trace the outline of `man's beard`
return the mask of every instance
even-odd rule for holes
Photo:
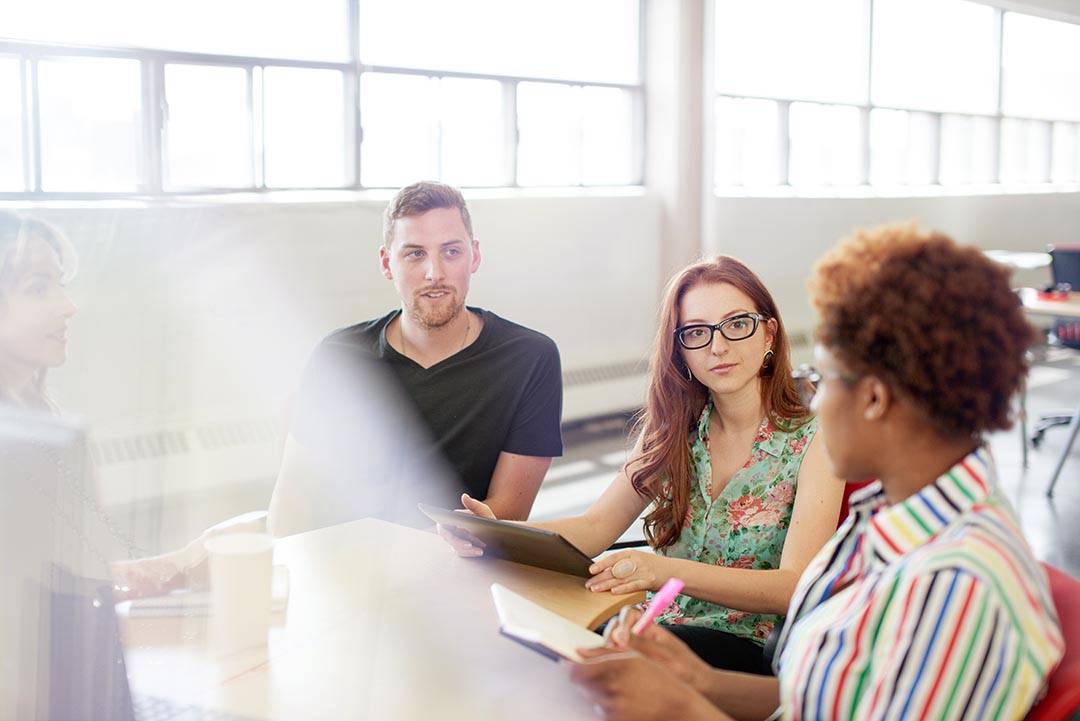
[[[464,309],[464,302],[460,301],[455,290],[447,287],[440,287],[436,288],[427,288],[415,295],[413,302],[408,308],[410,318],[421,327],[427,330],[432,330],[443,328],[457,318]],[[450,294],[451,302],[434,307],[426,306],[420,296],[433,290],[445,290]]]

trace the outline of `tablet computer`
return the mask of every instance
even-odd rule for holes
[[[592,563],[592,559],[556,532],[536,528],[506,521],[494,520],[420,503],[418,509],[437,523],[444,526],[461,528],[474,536],[484,544],[484,557],[493,557],[587,578],[592,577],[588,569]]]

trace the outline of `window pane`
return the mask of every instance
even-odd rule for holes
[[[1062,119],[1080,120],[1080,25],[1054,21],[1010,12],[1005,14],[1003,34],[1003,110],[1005,114]]]
[[[808,103],[792,103],[789,116],[790,156],[790,169],[789,180],[792,185],[849,185],[862,183],[860,153],[861,139],[859,110],[853,107],[821,105]]]
[[[434,152],[436,132],[434,90],[437,86],[435,81],[425,77],[368,73],[361,75],[361,96],[363,139],[361,150],[361,183],[368,187],[399,187],[423,178],[434,178],[436,167]]]
[[[165,90],[168,110],[166,119],[164,185],[167,189],[248,187],[254,184],[252,172],[252,143],[247,100],[247,72],[241,68],[194,65],[168,65],[165,69]]]
[[[270,187],[339,187],[346,184],[346,157],[344,76],[339,71],[269,67],[264,70],[264,89],[263,94],[266,185]]]
[[[266,2],[262,0],[186,0],[182,2],[152,2],[141,0],[34,0],[30,2],[0,2],[0,24],[4,37],[63,43],[154,48],[233,55],[249,55],[324,60],[348,60],[347,5],[343,0],[306,0],[302,2]]]
[[[934,183],[936,170],[937,126],[935,117],[931,114],[894,110],[874,109],[870,117],[870,150],[871,156],[870,183],[885,185],[903,184],[924,185]]]
[[[22,113],[20,62],[13,58],[0,58],[0,191],[25,191],[23,176],[22,126]]]
[[[634,115],[633,108],[633,96],[630,92],[615,88],[587,87],[582,89],[582,100],[584,104],[582,137],[583,141],[582,182],[588,185],[628,185],[637,181],[634,164],[632,119]]]
[[[1066,123],[1054,123],[1052,141],[1051,178],[1052,182],[1065,183],[1080,182],[1080,124]]]
[[[518,184],[523,185],[578,185],[580,178],[580,88],[556,84],[523,82],[518,85]]]
[[[803,0],[717,0],[715,15],[715,77],[718,92],[734,95],[761,95],[785,98],[859,103],[865,101],[867,65],[863,25],[863,0],[820,0],[814,3]]]
[[[931,110],[946,110],[966,112],[997,112],[997,58],[995,38],[995,10],[991,7],[961,0],[875,0],[874,7],[872,100],[876,104]]]
[[[1020,120],[1007,118],[1002,121],[1001,148],[1001,183],[1035,183],[1048,182],[1050,167],[1050,124],[1045,122]]]
[[[441,180],[459,186],[491,186],[505,184],[504,169],[507,144],[503,128],[503,99],[501,82],[485,80],[467,80],[446,78],[439,81],[439,102],[441,161]]]
[[[943,185],[991,183],[995,181],[993,163],[996,153],[997,138],[996,131],[996,122],[993,118],[949,115],[942,117],[941,142],[941,158],[940,181]]]
[[[745,99],[719,98],[716,104],[716,155],[715,162],[716,182],[717,186],[776,185],[781,183],[783,170],[779,150],[780,142],[779,105],[776,101]]]
[[[508,2],[501,0],[366,0],[360,3],[360,55],[364,64],[507,75],[631,83],[638,82],[638,0],[547,0],[541,3]]]
[[[67,61],[44,61],[39,64],[39,85],[41,114],[42,180],[43,190],[54,191],[133,192],[137,186],[137,161],[140,138],[140,68],[138,62],[130,60],[90,58]]]

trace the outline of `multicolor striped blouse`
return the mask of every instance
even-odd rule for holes
[[[890,506],[877,482],[853,495],[851,516],[807,568],[799,582],[779,644],[776,666],[781,684],[781,716],[788,720],[967,719],[1021,719],[1039,696],[1064,647],[1045,575],[1022,537],[1007,502],[998,494],[989,452],[980,448],[919,493]]]

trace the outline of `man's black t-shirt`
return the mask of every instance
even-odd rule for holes
[[[546,336],[478,308],[470,308],[484,323],[475,342],[427,370],[394,350],[386,340],[386,328],[402,311],[334,332],[319,345],[309,362],[301,388],[292,434],[312,451],[348,455],[351,432],[364,433],[372,414],[383,414],[373,396],[408,404],[425,428],[414,435],[419,455],[433,446],[457,477],[456,488],[446,488],[447,480],[432,477],[429,488],[413,492],[408,499],[453,506],[461,490],[480,500],[487,496],[491,477],[501,452],[552,458],[563,453],[560,426],[562,395],[560,361],[556,344]],[[396,379],[398,388],[372,393],[371,378]],[[347,412],[326,413],[327,405],[352,408]]]

